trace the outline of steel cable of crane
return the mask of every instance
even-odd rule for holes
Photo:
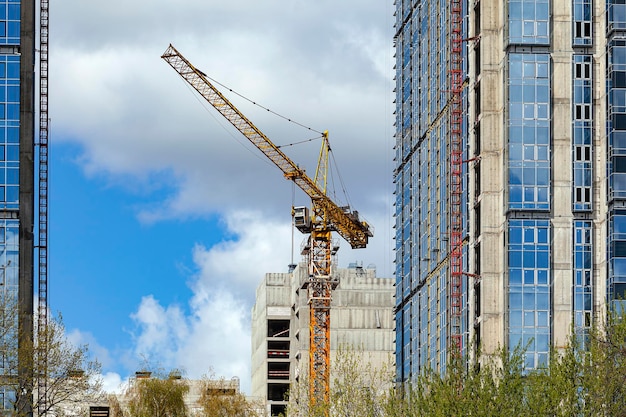
[[[296,125],[321,135],[316,137],[282,145],[276,145],[277,148],[283,148],[311,142],[322,138],[324,133],[280,114],[250,99],[211,77],[203,73],[207,79],[220,86],[232,93],[256,106],[261,108],[276,116]],[[339,180],[339,184],[342,192],[345,197],[347,206],[351,206],[351,200],[340,172],[332,150],[329,146],[329,152],[332,162],[331,166],[335,169],[330,172],[336,172]],[[251,154],[269,164],[265,158],[262,158],[246,146],[244,144],[245,142],[241,141],[229,131],[230,136],[247,149]],[[204,108],[212,115],[208,108],[203,101],[197,98]],[[221,126],[225,128],[217,118],[213,117]],[[193,91],[192,87],[186,87]],[[330,175],[332,182],[333,176]],[[332,194],[337,197],[336,193]]]
[[[236,95],[256,106],[257,106],[267,111],[272,114],[289,122],[299,126],[303,128],[317,133],[323,136],[323,132],[317,130],[300,123],[292,119],[282,115],[250,99],[234,90],[214,79],[210,77],[205,74],[206,78],[210,80],[216,84],[226,89]]]

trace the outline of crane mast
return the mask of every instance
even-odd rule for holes
[[[204,73],[196,68],[170,44],[162,57],[181,77],[282,171],[285,178],[292,181],[311,198],[311,213],[304,207],[294,209],[294,224],[301,232],[309,234],[304,253],[307,257],[309,280],[303,285],[307,288],[310,311],[309,384],[309,399],[312,406],[322,406],[329,403],[330,369],[330,315],[332,291],[338,283],[332,278],[331,270],[332,256],[337,248],[332,242],[332,232],[335,231],[349,243],[352,248],[364,248],[373,234],[368,224],[360,219],[357,212],[338,205],[326,195],[326,179],[328,155],[329,150],[327,132],[323,133],[323,143],[314,180],[308,177],[304,171],[288,157],[217,89]]]

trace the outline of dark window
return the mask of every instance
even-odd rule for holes
[[[615,283],[617,284],[613,284],[613,289],[612,293],[614,301],[615,300],[626,300],[626,284],[622,283]]]
[[[591,191],[590,187],[575,187],[575,203],[590,203],[591,199]]]
[[[289,380],[290,372],[289,366],[289,362],[268,362],[268,379]]]
[[[575,148],[575,160],[578,161],[586,161],[586,162],[591,160],[591,146],[585,145],[577,145]]]
[[[290,324],[289,320],[268,320],[267,324],[268,330],[267,337],[290,337],[289,332]]]
[[[617,157],[613,157],[613,172],[617,172],[622,173],[626,172],[626,156],[621,156]]]
[[[285,401],[289,398],[287,396],[289,385],[288,383],[269,383],[267,389],[268,400],[273,401]]]
[[[626,130],[626,114],[623,113],[613,114],[613,125],[614,129],[619,130]]]
[[[620,88],[626,88],[626,71],[614,71],[612,72],[613,76],[613,87]]]
[[[582,37],[586,38],[591,37],[591,22],[585,21],[576,21],[575,24],[575,37]]]
[[[617,240],[613,242],[614,248],[614,256],[617,257],[626,257],[626,241],[621,240]]]
[[[271,415],[272,417],[276,416],[285,415],[286,411],[286,405],[276,404],[272,404],[271,407]]]
[[[575,78],[580,79],[590,79],[591,77],[591,63],[587,62],[582,62],[581,64],[580,62],[575,64]]]

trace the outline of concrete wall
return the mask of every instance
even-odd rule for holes
[[[309,309],[306,289],[302,289],[302,285],[308,278],[306,264],[301,264],[291,273],[267,274],[258,288],[256,302],[252,312],[252,397],[267,400],[268,392],[268,362],[289,362],[290,377],[287,383],[293,383],[297,376],[308,370],[309,326]],[[352,349],[363,357],[362,361],[376,367],[392,364],[395,341],[393,313],[394,303],[394,280],[389,278],[377,278],[375,269],[356,267],[333,270],[333,276],[339,278],[339,284],[333,293],[331,315],[331,382],[333,378],[332,366],[339,348]],[[280,320],[286,318],[290,320],[289,339],[267,337],[267,320]],[[268,341],[288,340],[290,348],[289,357],[285,359],[268,358]],[[268,411],[271,404],[277,404],[282,402],[272,401],[268,403]]]
[[[530,46],[507,46],[505,27],[507,17],[506,2],[489,2],[469,0],[469,67],[470,133],[469,138],[470,156],[477,159],[469,164],[470,212],[469,273],[479,276],[470,278],[477,286],[469,286],[469,341],[474,347],[480,343],[483,354],[491,354],[507,344],[507,293],[508,277],[506,271],[507,253],[506,248],[507,194],[507,78],[506,57],[509,50],[544,52],[551,54],[551,104],[552,108],[551,149],[552,167],[551,176],[551,212],[541,216],[550,220],[552,235],[551,265],[552,283],[552,345],[561,348],[567,343],[572,323],[573,266],[572,259],[573,237],[573,220],[578,219],[592,220],[594,228],[593,246],[594,302],[594,316],[599,318],[604,310],[606,290],[606,220],[607,216],[606,165],[606,134],[605,44],[604,39],[606,15],[604,2],[594,2],[594,42],[592,48],[572,48],[572,2],[568,0],[554,0],[551,7],[551,45],[534,49]],[[593,103],[595,127],[593,141],[593,212],[580,214],[572,212],[572,56],[576,53],[593,54]]]

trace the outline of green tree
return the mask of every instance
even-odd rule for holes
[[[301,372],[297,382],[293,383],[289,392],[289,402],[286,415],[290,417],[386,417],[385,405],[388,401],[394,382],[394,374],[391,355],[386,359],[378,361],[364,353],[362,349],[341,346],[333,356],[331,364],[331,379],[329,399],[329,404],[315,404],[312,408],[309,402],[309,381],[307,371]]]
[[[126,417],[126,414],[120,403],[117,395],[115,394],[109,394],[107,397],[109,407],[110,417]]]
[[[127,404],[128,417],[185,417],[189,414],[185,402],[185,397],[189,390],[189,383],[184,379],[178,378],[175,372],[167,376],[160,375],[143,378],[137,378],[131,382],[125,393]]]
[[[18,347],[17,340],[17,308],[10,296],[1,301],[0,314],[0,354],[4,367],[1,371],[0,386],[8,392],[19,393],[17,374],[18,364],[18,355],[22,358],[20,364],[27,367],[32,378],[28,383],[33,387],[33,396],[22,397],[21,401],[26,401],[34,411],[39,410],[42,415],[64,416],[69,412],[79,412],[86,402],[100,400],[103,396],[100,375],[101,365],[90,357],[87,344],[76,346],[68,340],[61,315],[51,318],[44,329],[36,329],[35,336],[32,342]],[[17,409],[20,396],[16,395],[11,400],[14,409],[12,416],[21,417],[22,411]]]
[[[455,417],[464,416],[499,417],[609,417],[626,416],[626,313],[610,313],[607,320],[586,334],[577,334],[573,331],[567,346],[553,351],[545,368],[525,369],[526,347],[519,346],[511,350],[502,349],[489,356],[477,352],[478,362],[468,365],[465,359],[454,353],[444,371],[427,370],[414,380],[388,390],[381,388],[392,381],[384,372],[372,377],[370,365],[353,352],[343,351],[333,365],[330,403],[327,408],[309,409],[307,399],[308,382],[305,377],[291,387],[288,412],[288,417],[351,416],[398,417]],[[366,388],[374,381],[380,381],[379,389]]]
[[[198,403],[202,410],[202,416],[209,417],[261,417],[257,411],[260,407],[260,405],[247,400],[246,397],[235,388],[230,386],[230,382],[222,378],[218,379],[205,377],[201,380],[200,396]]]

